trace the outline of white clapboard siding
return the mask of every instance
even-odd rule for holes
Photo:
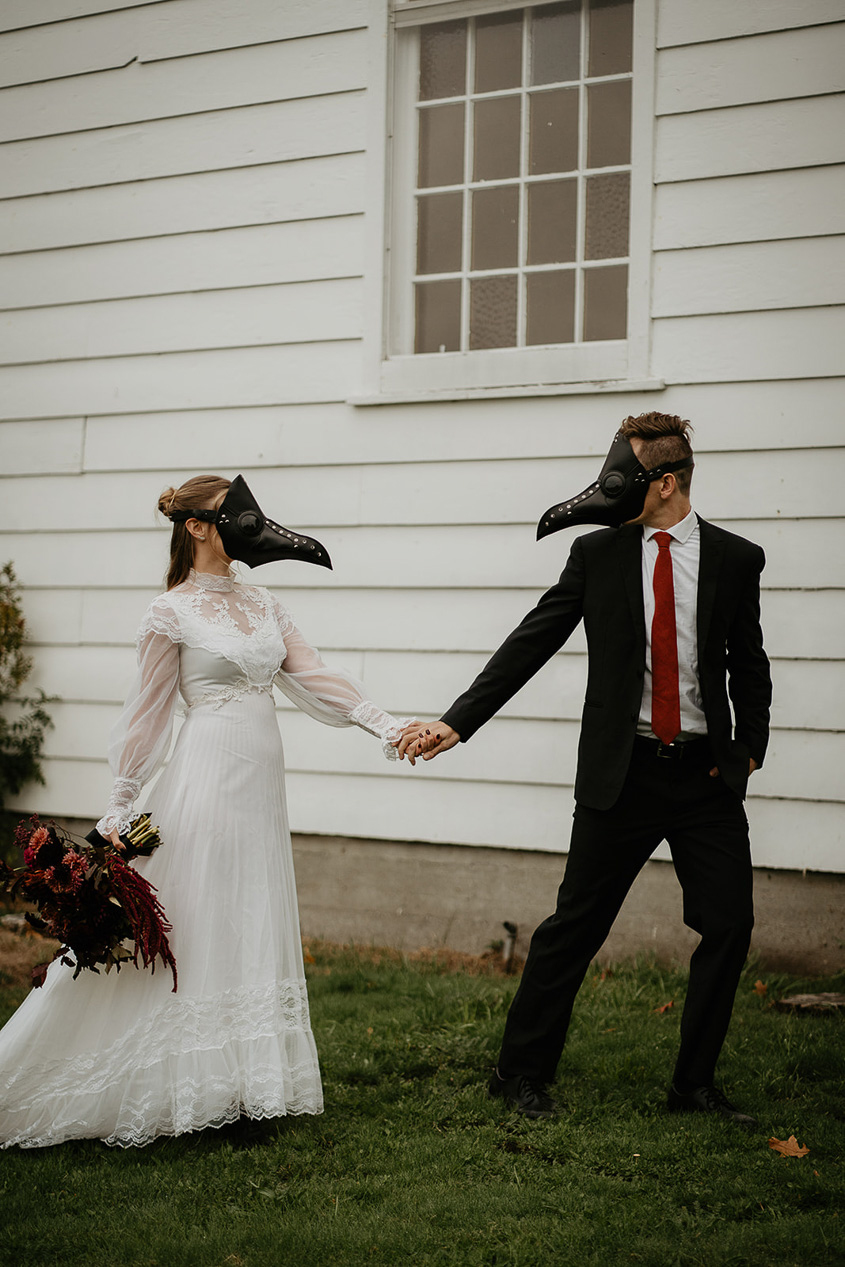
[[[845,344],[845,306],[699,316],[656,320],[653,327],[652,371],[676,382],[696,382],[810,377],[842,375],[842,349]]]
[[[312,518],[317,507],[324,526],[442,524],[445,516],[455,524],[511,524],[524,526],[527,540],[536,505],[553,503],[563,488],[578,493],[594,476],[593,458],[550,458],[507,462],[408,463],[399,465],[241,469],[262,505],[281,505],[293,525]],[[724,517],[736,510],[735,480],[748,490],[742,501],[745,516],[835,518],[840,510],[845,477],[845,446],[819,454],[818,450],[786,450],[766,455],[766,481],[759,480],[760,457],[758,453],[710,454],[697,476],[697,495],[712,517]],[[150,476],[144,473],[18,478],[0,486],[3,491],[3,522],[6,529],[22,532],[56,531],[72,521],[75,531],[152,527],[156,521],[151,513]]]
[[[655,255],[653,269],[652,315],[656,317],[810,307],[845,303],[845,236],[822,237],[662,252]]]
[[[512,400],[421,403],[352,410],[340,403],[285,407],[106,416],[87,419],[85,465],[86,470],[193,470],[200,440],[204,463],[223,468],[412,462],[423,460],[459,461],[483,455],[491,460],[558,456],[561,451],[561,419],[566,423],[566,452],[574,456],[591,455],[597,472],[612,436],[622,417],[654,408],[653,393],[626,394],[621,404],[596,394],[574,399],[565,406],[555,397],[532,399],[531,427],[515,427]],[[764,433],[768,449],[836,446],[842,442],[843,379],[691,385],[667,388],[660,398],[661,409],[693,419],[700,473],[706,466],[708,452],[757,449]],[[46,454],[32,470],[50,471]],[[538,490],[535,508],[537,519],[544,510]],[[812,391],[814,406],[809,415],[806,408],[807,393]],[[796,434],[795,418],[800,412],[802,425]],[[575,490],[558,489],[561,496]],[[0,447],[5,443],[0,425]]]
[[[317,98],[253,106],[35,140],[8,142],[0,148],[0,198],[11,198],[194,173],[297,160],[307,157],[361,151],[364,143],[364,93],[357,91]]]
[[[0,243],[5,251],[29,251],[78,244],[105,242],[331,216],[361,212],[364,201],[363,159],[361,154],[313,158],[221,172],[209,172],[0,202]]]
[[[112,12],[15,31],[0,37],[0,85],[34,82],[122,67],[136,59],[142,62],[168,59],[210,51],[292,39],[367,25],[367,0],[287,0],[283,3],[232,4],[231,0],[168,0],[165,16],[156,2],[139,8]]]
[[[436,777],[448,757],[412,770],[406,763],[395,763],[375,785],[370,777],[329,773],[290,773],[286,778],[292,830],[388,839],[431,841],[563,853],[567,850],[572,809],[571,788],[449,781]],[[752,797],[746,802],[752,830],[754,864],[761,867],[839,871],[845,839],[845,815],[840,804],[816,803],[812,807],[813,834],[807,833],[807,803]],[[30,788],[8,803],[14,809],[94,819],[105,805],[113,782],[106,763],[98,761],[46,760],[47,788]],[[143,808],[145,795],[143,791],[138,803]],[[665,856],[663,847],[655,856]]]
[[[77,361],[0,368],[0,407],[9,418],[52,418],[71,412],[85,415],[111,413],[118,407],[127,412],[178,409],[214,408],[343,399],[359,371],[361,350],[357,341],[350,341],[108,358],[100,361]]]
[[[405,714],[426,717],[442,712],[473,680],[486,661],[486,653],[455,653],[449,656],[435,651],[362,651],[345,648],[328,652],[330,667],[346,669],[364,682],[368,696],[379,702],[390,700],[393,708]],[[40,646],[30,684],[70,705],[121,704],[134,677],[136,660],[133,646]],[[842,729],[842,702],[845,697],[845,662],[773,660],[774,695],[773,724],[775,729],[836,731]],[[586,677],[586,660],[583,654],[556,655],[538,676],[530,682],[499,712],[501,716],[528,719],[577,721],[580,716]],[[51,747],[54,754],[71,755],[71,749],[61,735]],[[295,707],[282,696],[276,702],[283,711]],[[112,632],[109,623],[103,633]]]
[[[657,47],[689,44],[770,31],[788,30],[839,21],[843,18],[841,0],[766,0],[765,4],[756,0],[709,0],[703,5],[700,0],[664,0],[658,6]]]
[[[346,279],[248,287],[19,310],[0,312],[0,363],[10,365],[217,348],[249,347],[355,338],[361,336],[361,280]]]
[[[136,60],[124,68],[0,90],[0,141],[42,137],[204,112],[354,90],[365,87],[366,31],[352,31],[145,64]]]
[[[49,23],[65,21],[69,19],[156,3],[165,4],[171,0],[4,0],[0,13],[0,31],[7,31]]]
[[[841,234],[845,231],[845,164],[801,170],[799,194],[794,171],[758,173],[663,184],[656,188],[653,245],[655,250],[670,250],[690,247]]]
[[[0,256],[0,308],[24,308],[115,299],[136,296],[215,291],[231,288],[361,275],[363,268],[361,233],[363,217],[355,215],[161,237]]]
[[[15,476],[43,471],[53,473],[75,473],[82,470],[84,439],[84,421],[81,417],[30,422],[0,422],[0,476]]]
[[[335,571],[301,565],[295,577],[299,588],[390,588],[398,577],[406,587],[465,588],[545,588],[556,581],[571,546],[571,534],[534,543],[534,530],[527,527],[467,526],[325,528],[309,523],[295,525],[321,540],[330,549]],[[135,585],[151,589],[159,586],[166,562],[167,534],[162,528],[147,531],[0,533],[0,558],[13,558],[23,584],[38,587],[111,588],[129,576]],[[787,521],[761,520],[721,521],[722,525],[759,543],[767,553],[766,584],[775,589],[845,587],[845,519]],[[261,584],[282,590],[291,577],[292,562],[262,565]]]
[[[663,115],[834,93],[845,88],[845,20],[831,24],[728,40],[721,38],[715,43],[700,43],[663,51],[658,58],[656,114]],[[845,7],[838,16],[845,18]]]
[[[541,597],[542,587],[498,589],[408,589],[399,585],[368,590],[296,588],[297,564],[290,563],[288,584],[274,590],[310,641],[331,658],[336,649],[421,652],[474,653],[486,659]],[[28,638],[34,647],[108,646],[121,649],[132,646],[144,610],[162,585],[146,589],[25,589],[24,606]],[[845,591],[833,589],[767,590],[768,571],[763,573],[762,618],[767,654],[782,661],[781,673],[793,673],[788,661],[804,662],[835,662],[834,673],[843,654],[842,630],[845,626]],[[576,628],[562,654],[580,657],[585,649],[583,627]],[[422,683],[428,712],[444,708],[444,702],[427,678]],[[834,691],[824,705],[843,710]],[[167,539],[162,540],[160,573],[164,572]],[[791,713],[790,725],[799,725],[799,718]],[[249,575],[261,584],[261,571]],[[545,579],[550,585],[558,578],[552,573]]]
[[[836,94],[823,97],[749,105],[688,115],[671,115],[658,118],[656,128],[655,171],[657,183],[704,178],[732,174],[805,167],[842,162],[841,136],[845,127],[845,94]]]

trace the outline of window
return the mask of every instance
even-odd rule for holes
[[[379,387],[382,392],[449,395],[616,380],[630,388],[633,377],[642,378],[643,323],[646,317],[652,114],[650,92],[653,55],[653,0],[566,0],[507,7],[501,0],[399,0],[395,5],[388,223],[389,261]],[[635,9],[648,41],[647,74],[636,65]],[[637,98],[631,87],[642,79],[638,113],[648,121],[637,138]]]

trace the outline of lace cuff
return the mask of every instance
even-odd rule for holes
[[[108,836],[115,828],[119,834],[126,832],[132,819],[133,808],[142,786],[141,781],[127,778],[117,778],[114,783],[106,813],[96,824],[96,829],[101,835]]]
[[[405,727],[413,723],[416,724],[416,719],[408,718],[396,718],[380,709],[371,701],[361,701],[349,715],[350,721],[382,740],[382,750],[388,760],[398,760],[398,752],[393,746],[392,741],[398,738]]]

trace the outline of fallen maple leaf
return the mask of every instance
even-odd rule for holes
[[[665,1014],[666,1012],[674,1007],[674,1000],[669,1000],[668,1002],[661,1006],[652,1010],[655,1013],[661,1015]]]
[[[756,994],[763,996],[767,994],[767,984],[758,979],[753,987]]]
[[[795,1136],[791,1135],[788,1140],[784,1141],[773,1137],[769,1139],[769,1148],[783,1156],[794,1157],[802,1157],[808,1154],[810,1150],[806,1147],[799,1144]]]

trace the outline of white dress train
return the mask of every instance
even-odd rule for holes
[[[299,632],[289,614],[268,591],[220,576],[192,573],[186,582],[153,601],[138,632],[139,674],[113,736],[109,757],[116,780],[107,813],[97,826],[103,833],[128,825],[139,791],[165,763],[180,695],[187,712],[169,763],[145,804],[165,843],[150,857],[134,864],[156,888],[173,930],[170,940],[178,964],[178,992],[166,968],[80,974],[56,961],[42,989],[34,989],[0,1033],[0,1146],[38,1147],[86,1137],[125,1147],[234,1120],[322,1112],[320,1069],[309,1019],[285,793],[283,753],[272,693],[273,682],[308,713],[333,726],[356,724],[383,739],[386,756],[401,724],[365,699],[358,683],[343,671],[328,669]]]

